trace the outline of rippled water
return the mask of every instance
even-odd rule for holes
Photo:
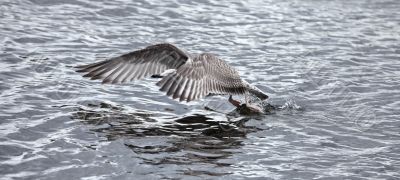
[[[86,0],[2,0],[0,4],[0,39],[1,43],[0,66],[0,179],[59,179],[204,178],[236,178],[259,177],[274,179],[309,179],[313,178],[356,179],[400,179],[400,1],[394,0],[369,1],[365,0],[303,1],[286,1],[274,0],[242,2],[218,1],[124,1],[101,2]],[[90,63],[160,42],[170,42],[193,53],[210,52],[218,55],[238,69],[243,77],[269,94],[269,102],[281,108],[265,115],[251,116],[227,115],[234,107],[226,103],[227,97],[214,97],[187,104],[173,101],[157,90],[153,79],[122,85],[103,85],[96,81],[89,81],[74,71],[73,66]],[[212,112],[204,107],[218,110]]]

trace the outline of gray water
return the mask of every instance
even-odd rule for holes
[[[125,0],[100,2],[88,0],[1,0],[0,8],[0,179],[171,179],[189,178],[228,179],[260,178],[273,179],[400,179],[400,1],[394,0],[369,1],[365,0],[300,0],[288,1],[274,0],[241,2],[209,1],[194,2],[179,0],[155,1],[131,1]],[[235,108],[227,102],[227,96],[213,97],[190,103],[178,103],[157,90],[154,78],[121,85],[103,85],[99,82],[86,79],[74,71],[74,66],[95,62],[161,42],[172,43],[192,53],[209,52],[218,55],[238,70],[243,78],[256,85],[270,96],[269,103],[281,108],[268,114],[252,116],[227,115]]]

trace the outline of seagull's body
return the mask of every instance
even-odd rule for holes
[[[123,83],[132,81],[155,75],[160,75],[164,73],[165,75],[157,84],[160,88],[160,90],[165,92],[174,99],[179,99],[179,101],[192,101],[206,96],[210,94],[225,94],[234,95],[243,94],[247,95],[249,93],[254,95],[263,100],[269,97],[256,87],[251,85],[246,81],[240,78],[238,72],[224,61],[211,54],[205,53],[194,55],[187,53],[170,44],[156,44],[145,48],[103,61],[87,65],[79,66],[77,72],[82,72],[86,73],[83,77],[90,77],[92,80],[97,79],[101,79],[103,83]]]

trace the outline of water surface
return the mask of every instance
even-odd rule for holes
[[[228,1],[208,1],[194,2],[177,0],[157,1],[111,1],[70,0],[39,1],[2,0],[0,4],[0,160],[0,172],[2,179],[107,179],[212,178],[234,179],[250,178],[287,179],[400,179],[400,78],[400,2],[395,0],[369,1],[365,0],[333,1],[281,1],[277,0],[232,2]],[[94,62],[160,42],[170,42],[193,53],[210,52],[219,56],[237,69],[243,78],[256,85],[270,96],[269,103],[283,108],[269,114],[257,116],[227,116],[232,109],[225,96],[209,98],[187,104],[174,101],[156,90],[155,78],[122,85],[103,85],[97,81],[89,81],[74,71],[73,66]],[[209,111],[204,107],[210,107],[219,111]]]

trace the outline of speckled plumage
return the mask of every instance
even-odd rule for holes
[[[230,66],[224,61],[213,55],[206,53],[195,55],[190,55],[170,44],[157,44],[113,58],[100,62],[82,66],[78,66],[77,72],[82,72],[87,73],[83,76],[93,79],[102,79],[103,83],[121,83],[128,82],[150,76],[163,73],[168,69],[175,69],[160,80],[157,85],[161,87],[160,90],[167,92],[167,96],[187,102],[201,98],[210,94],[243,94],[247,92],[254,94],[260,98],[265,100],[268,96],[260,90],[241,79],[238,73],[234,68]]]

